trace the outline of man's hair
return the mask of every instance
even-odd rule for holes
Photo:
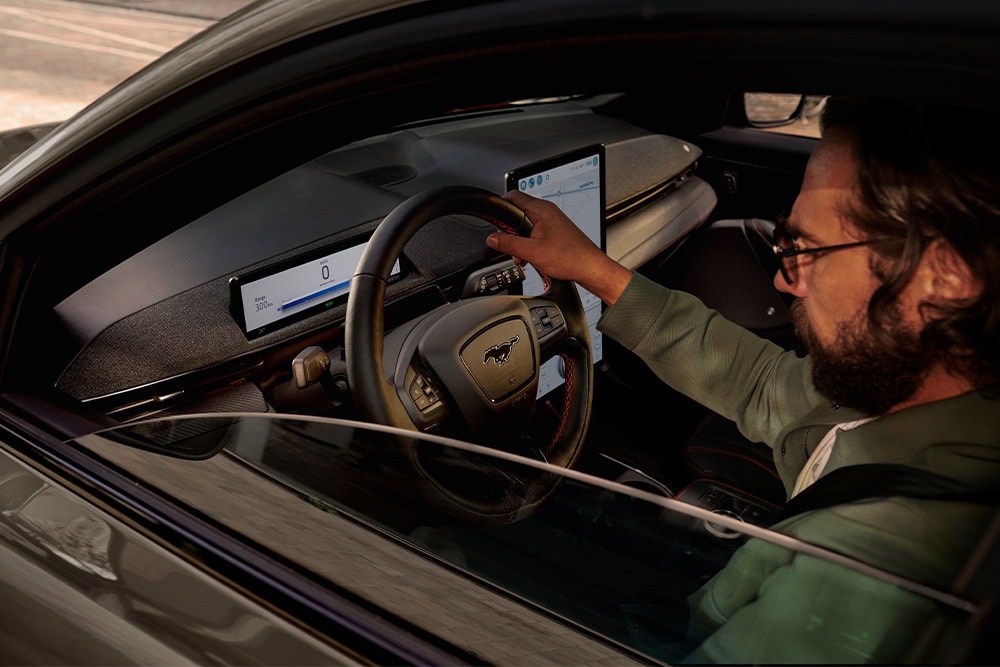
[[[950,245],[965,262],[983,290],[976,298],[920,306],[929,321],[920,336],[922,351],[944,362],[949,370],[983,389],[1000,383],[1000,164],[1000,118],[994,114],[974,110],[903,102],[830,97],[826,102],[821,123],[824,136],[832,135],[850,142],[857,167],[856,202],[845,214],[866,238],[875,239],[873,268],[883,283],[871,299],[867,314],[888,353],[895,352],[890,335],[899,295],[913,276],[921,256],[931,243],[939,239]]]

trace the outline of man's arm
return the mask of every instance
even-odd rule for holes
[[[613,307],[607,309],[598,324],[599,329],[639,356],[661,380],[670,386],[736,423],[746,438],[772,445],[783,428],[804,415],[823,400],[812,384],[810,363],[728,320],[692,295],[662,286],[636,273]]]
[[[523,210],[534,226],[530,238],[496,232],[487,238],[487,245],[512,256],[519,264],[530,263],[541,273],[555,279],[572,281],[594,294],[609,306],[615,302],[631,278],[631,271],[612,259],[596,245],[551,202],[516,191],[511,191],[503,195],[506,199]]]

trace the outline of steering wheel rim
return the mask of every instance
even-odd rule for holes
[[[412,430],[426,430],[414,418],[414,404],[407,403],[408,383],[414,376],[409,365],[437,364],[427,376],[428,380],[446,383],[443,400],[460,415],[475,414],[469,421],[489,420],[493,409],[499,410],[498,423],[533,412],[539,367],[544,357],[561,356],[566,372],[566,398],[557,432],[542,458],[563,468],[571,468],[581,453],[590,421],[593,391],[593,365],[588,326],[576,285],[568,281],[548,280],[545,293],[537,297],[485,296],[448,305],[411,329],[399,358],[386,365],[384,312],[390,272],[408,240],[430,221],[451,215],[475,216],[506,232],[529,236],[533,225],[521,210],[490,191],[470,186],[449,186],[420,192],[401,203],[384,218],[369,241],[357,265],[348,299],[345,332],[346,371],[355,405],[362,419]],[[508,489],[472,498],[465,483],[461,492],[426,466],[417,445],[404,445],[413,464],[455,508],[481,522],[511,521],[540,504],[554,489],[558,475],[542,474],[531,480],[515,478]],[[529,350],[533,356],[534,376],[518,384],[518,391],[508,396],[491,395],[463,402],[459,394],[472,394],[494,380],[489,350],[481,360],[482,368],[469,357],[483,356],[483,341],[492,342],[499,339],[514,340],[505,351],[528,357]],[[538,322],[538,309],[555,307],[566,326],[546,339]],[[435,342],[445,330],[441,321],[459,322],[465,337],[455,345],[441,347]],[[460,363],[452,356],[465,354]]]

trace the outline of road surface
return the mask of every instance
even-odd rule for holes
[[[168,50],[211,25],[220,18],[248,4],[249,0],[0,0],[0,130],[64,120]]]

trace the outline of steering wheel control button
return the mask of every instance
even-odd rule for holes
[[[426,410],[436,404],[440,399],[438,393],[429,377],[421,374],[415,376],[409,387],[408,392],[415,405],[422,411]]]
[[[467,280],[463,290],[463,298],[485,295],[494,294],[520,284],[527,278],[523,268],[511,260],[500,264],[482,269],[471,274]]]
[[[558,308],[550,306],[539,306],[531,308],[532,321],[538,338],[541,339],[563,328],[565,323],[563,318]]]
[[[534,379],[535,353],[526,323],[519,316],[498,323],[473,337],[461,351],[462,362],[483,392],[491,401],[498,402],[519,391]]]

